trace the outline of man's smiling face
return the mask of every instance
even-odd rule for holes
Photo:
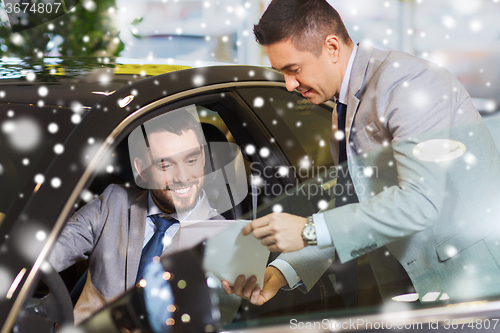
[[[136,158],[135,163],[137,169],[142,179],[148,182],[148,186],[151,190],[152,197],[159,208],[168,213],[188,211],[194,208],[202,191],[204,180],[204,169],[205,161],[204,150],[193,130],[183,131],[180,136],[170,132],[159,132],[151,133],[148,137],[153,164],[146,168],[140,159]]]

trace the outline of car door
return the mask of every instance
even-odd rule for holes
[[[5,327],[12,326],[27,297],[32,294],[40,267],[55,242],[69,215],[87,201],[98,194],[104,183],[115,182],[130,183],[130,172],[122,164],[124,158],[114,152],[121,146],[129,133],[140,124],[159,115],[187,106],[194,106],[202,121],[217,127],[225,133],[227,138],[241,147],[249,187],[247,196],[232,201],[232,217],[250,218],[272,212],[275,205],[271,200],[280,196],[257,191],[251,176],[253,172],[261,171],[268,166],[288,166],[287,158],[272,139],[271,135],[248,106],[234,90],[235,86],[284,85],[279,82],[268,82],[278,77],[273,72],[261,69],[231,68],[229,78],[220,75],[221,70],[214,70],[208,73],[203,69],[182,73],[173,73],[145,80],[122,89],[99,102],[83,118],[62,145],[62,149],[53,156],[49,166],[43,173],[44,180],[35,187],[23,212],[12,224],[16,225],[8,235],[15,239],[22,236],[23,242],[37,242],[36,253],[26,259],[21,252],[12,247],[2,254],[24,266],[12,269],[23,274],[17,276],[7,307]],[[286,211],[302,215],[311,214],[314,210],[308,201],[284,196],[280,203]],[[279,187],[294,183],[294,175],[273,177],[266,180],[269,184]],[[249,82],[234,82],[234,71],[239,72],[240,77],[254,78]],[[205,86],[199,87],[200,75],[207,81]],[[258,153],[252,153],[251,146],[257,149]],[[270,153],[263,153],[265,147]]]

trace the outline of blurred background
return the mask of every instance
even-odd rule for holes
[[[190,61],[196,63],[218,62],[240,64],[269,65],[266,55],[254,40],[252,28],[271,0],[87,0],[78,2],[68,14],[27,30],[13,33],[6,13],[4,0],[0,9],[0,54],[4,62],[21,57],[41,58],[46,57],[84,56],[132,58],[151,63]],[[500,110],[500,0],[328,0],[338,10],[354,42],[367,42],[378,48],[401,50],[432,61],[450,70],[466,87],[473,97],[475,105],[484,115]]]

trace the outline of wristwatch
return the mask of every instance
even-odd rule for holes
[[[307,217],[307,221],[302,231],[302,237],[305,242],[309,245],[317,245],[317,241],[315,228],[312,216],[308,216],[310,217]]]

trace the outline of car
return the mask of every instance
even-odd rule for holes
[[[207,142],[223,142],[234,148],[233,161],[241,161],[239,168],[243,173],[224,183],[230,198],[230,206],[219,211],[226,219],[249,220],[275,211],[305,216],[334,206],[334,198],[343,198],[344,193],[335,193],[336,169],[329,147],[335,105],[331,100],[319,105],[312,105],[298,93],[286,91],[283,75],[271,68],[237,65],[196,67],[169,65],[135,65],[121,59],[80,59],[48,58],[39,60],[4,59],[1,67],[0,94],[0,299],[1,332],[52,332],[72,322],[72,300],[68,292],[75,288],[86,267],[77,265],[58,275],[46,260],[70,214],[98,195],[111,183],[134,187],[134,177],[128,153],[127,137],[131,131],[148,120],[184,108],[194,110],[203,126]],[[314,331],[354,330],[364,332],[375,329],[408,328],[441,331],[464,326],[487,330],[499,327],[500,299],[469,299],[456,303],[439,292],[418,303],[409,277],[402,271],[391,286],[378,285],[365,254],[356,260],[357,295],[353,303],[345,304],[336,282],[339,265],[329,270],[309,293],[282,290],[272,300],[260,307],[243,302],[234,321],[221,326],[217,314],[217,303],[207,283],[201,263],[206,252],[206,243],[202,243],[162,260],[163,267],[174,275],[190,277],[196,287],[181,294],[176,280],[170,280],[174,295],[173,304],[184,304],[190,311],[190,320],[184,320],[181,313],[174,313],[172,331],[280,331],[307,329]],[[144,304],[145,291],[138,286],[93,316],[80,328],[85,331],[151,330],[141,315],[148,316]],[[378,291],[382,288],[389,288],[394,297],[383,300]],[[243,184],[243,195],[238,196],[232,189],[233,184]]]

